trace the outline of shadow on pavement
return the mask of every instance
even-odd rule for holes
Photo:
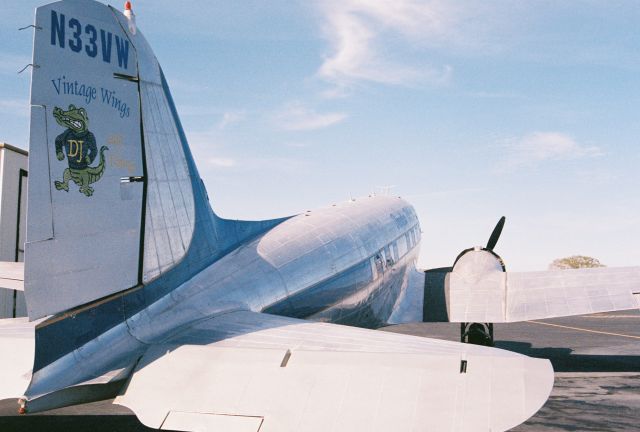
[[[533,348],[531,343],[511,341],[495,341],[495,347],[523,354],[532,357],[549,359],[553,366],[555,372],[640,372],[640,356],[626,355],[596,355],[574,354],[572,349],[566,348]]]

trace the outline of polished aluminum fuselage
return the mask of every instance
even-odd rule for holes
[[[413,208],[401,198],[371,197],[339,204],[302,214],[289,219],[272,229],[237,248],[149,307],[126,321],[133,336],[144,342],[154,342],[166,334],[165,326],[176,328],[226,311],[239,309],[367,327],[377,327],[385,324],[399,295],[406,286],[408,272],[414,268],[420,237],[420,228]]]

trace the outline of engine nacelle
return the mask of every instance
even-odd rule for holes
[[[487,346],[493,346],[494,339],[493,324],[490,317],[494,315],[496,305],[504,305],[504,297],[496,298],[504,292],[504,276],[506,268],[502,259],[493,250],[477,247],[468,249],[458,255],[451,272],[447,286],[451,288],[452,278],[454,282],[454,290],[467,296],[470,294],[469,290],[474,290],[471,301],[465,301],[465,316],[471,316],[490,318],[479,322],[461,322],[461,342]],[[475,292],[477,286],[478,292]]]

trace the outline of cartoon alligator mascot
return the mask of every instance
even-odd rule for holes
[[[104,152],[109,148],[103,145],[100,149],[100,160],[97,166],[89,166],[95,159],[98,152],[94,134],[88,130],[89,120],[85,108],[77,108],[73,105],[69,105],[67,112],[58,107],[54,108],[53,115],[58,124],[67,128],[64,132],[57,136],[55,140],[55,147],[57,159],[62,161],[66,154],[68,165],[63,174],[63,181],[54,181],[55,189],[69,191],[69,180],[73,180],[79,187],[79,191],[88,197],[92,195],[94,190],[90,185],[101,179],[105,169],[105,161]]]

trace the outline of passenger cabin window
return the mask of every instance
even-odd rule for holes
[[[385,255],[386,259],[385,258],[386,267],[391,267],[394,263],[394,259],[390,249],[390,246],[386,246],[383,250]]]
[[[398,253],[399,257],[402,257],[407,253],[408,249],[407,239],[404,235],[400,237],[396,243],[397,245]]]
[[[383,273],[384,269],[383,259],[382,252],[380,252],[376,254],[374,258],[377,275],[381,275]]]

